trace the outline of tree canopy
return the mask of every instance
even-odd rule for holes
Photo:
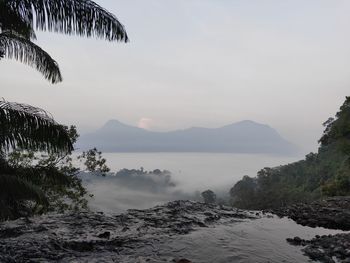
[[[273,168],[265,168],[258,172],[257,177],[253,178],[246,176],[232,187],[230,192],[233,205],[241,208],[260,209],[271,208],[302,201],[306,201],[319,198],[323,196],[329,196],[350,195],[350,97],[346,97],[345,101],[337,113],[334,118],[330,118],[324,123],[325,129],[321,138],[318,153],[311,153],[306,155],[305,159],[294,163]]]

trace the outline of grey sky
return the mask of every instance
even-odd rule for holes
[[[37,43],[45,49],[59,62],[65,81],[58,85],[51,85],[32,69],[13,61],[4,60],[0,62],[0,78],[1,96],[10,101],[24,102],[41,107],[52,113],[58,121],[67,124],[76,124],[82,133],[98,127],[109,119],[116,119],[135,126],[143,117],[142,127],[149,125],[151,130],[168,130],[186,128],[192,126],[217,127],[241,120],[248,119],[267,124],[277,129],[284,137],[302,147],[306,152],[317,149],[317,141],[323,129],[321,123],[334,114],[349,93],[350,75],[350,1],[340,0],[204,0],[97,0],[100,4],[116,14],[128,31],[131,40],[129,44],[114,43],[47,33],[39,33]]]

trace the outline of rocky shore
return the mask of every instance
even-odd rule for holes
[[[9,263],[26,262],[72,262],[76,263],[89,262],[121,262],[125,263],[162,262],[196,262],[192,250],[183,257],[182,245],[177,246],[178,237],[184,237],[199,233],[195,236],[206,236],[208,241],[196,242],[197,246],[213,248],[209,245],[228,247],[237,245],[234,238],[242,238],[243,243],[248,232],[253,233],[252,237],[267,228],[260,223],[268,221],[282,220],[269,214],[189,201],[175,201],[167,204],[144,210],[129,210],[125,214],[109,215],[101,213],[86,212],[59,214],[51,214],[30,218],[22,218],[17,220],[0,223],[0,262]],[[349,230],[349,211],[350,197],[337,197],[306,204],[301,204],[279,209],[273,212],[282,217],[286,216],[305,226],[315,227],[319,226],[336,229]],[[287,239],[284,248],[289,251],[288,247],[300,246],[303,253],[313,261],[330,263],[335,262],[350,263],[350,233],[337,234],[335,230],[332,235],[314,234],[310,236],[310,240],[303,239],[297,236],[293,237],[294,232],[287,233],[280,241]],[[268,257],[274,263],[279,256],[282,262],[293,262],[284,260],[280,253]],[[211,230],[222,229],[218,233],[214,242],[210,243],[213,236],[202,233],[215,233]],[[273,230],[277,227],[273,225],[270,232],[262,232],[268,235],[277,235],[281,232]],[[253,223],[241,233],[240,226],[244,226],[249,222]],[[235,254],[237,258],[245,258],[237,250]],[[176,245],[165,252],[161,249],[169,248],[169,244]],[[260,245],[252,239],[247,245],[253,244]],[[259,256],[255,255],[254,259],[264,262]],[[258,232],[250,231],[253,226]],[[229,259],[233,247],[227,255]],[[251,262],[242,260],[238,262]],[[264,235],[261,240],[266,240]],[[296,256],[291,254],[292,259]],[[321,231],[315,233],[325,233]]]
[[[258,217],[255,213],[213,205],[186,201],[175,201],[165,205],[143,210],[130,210],[124,214],[114,216],[88,212],[83,213],[51,214],[28,219],[22,218],[15,221],[4,222],[0,224],[0,262],[8,263],[21,262],[190,262],[191,259],[162,258],[161,261],[157,256],[157,245],[165,240],[170,240],[173,236],[186,234],[196,229],[210,227],[213,223],[234,222],[249,218],[253,219]]]
[[[316,201],[309,203],[297,204],[274,210],[273,212],[281,217],[287,216],[303,226],[318,227],[348,231],[350,230],[350,197],[333,197],[322,200]],[[344,233],[342,234],[317,236],[310,240],[304,240],[299,237],[287,238],[287,242],[293,245],[303,246],[303,251],[310,259],[321,262],[331,263],[335,262],[350,263],[350,233]]]
[[[346,263],[350,263],[350,234],[337,234],[335,235],[329,235],[317,236],[310,240],[305,240],[298,237],[288,238],[287,240],[290,244],[304,247],[302,250],[310,259],[315,261],[327,263],[333,263],[337,262]]]
[[[285,216],[291,218],[299,224],[304,226],[317,227],[322,227],[332,229],[338,229],[346,231],[350,230],[350,197],[333,197],[322,200],[316,201],[309,203],[301,203],[277,209],[270,211],[281,217]]]

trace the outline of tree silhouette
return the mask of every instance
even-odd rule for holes
[[[48,31],[72,35],[101,38],[110,41],[119,41],[128,42],[128,37],[123,25],[118,20],[115,16],[92,1],[88,0],[0,0],[0,58],[3,57],[14,59],[34,67],[43,74],[45,78],[55,84],[63,80],[57,63],[43,50],[31,41],[36,40],[35,30]]]
[[[34,43],[36,39],[35,30],[47,31],[59,33],[89,37],[95,37],[111,41],[128,42],[128,37],[124,27],[115,16],[91,0],[0,0],[0,62],[3,58],[14,59],[35,68],[49,81],[54,84],[62,81],[61,73],[57,62],[46,52]],[[0,100],[0,218],[15,217],[17,212],[26,206],[22,201],[31,200],[43,205],[47,204],[46,196],[33,178],[38,176],[30,172],[31,176],[19,176],[17,172],[12,169],[5,160],[5,153],[15,148],[61,153],[66,153],[73,150],[73,142],[67,129],[55,122],[53,118],[43,110],[29,105]],[[60,172],[55,170],[43,176],[53,174],[67,180]],[[74,186],[79,188],[81,183],[73,181]]]
[[[216,194],[211,190],[209,189],[201,193],[201,195],[203,198],[205,203],[214,204],[216,201]]]

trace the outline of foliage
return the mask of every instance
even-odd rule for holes
[[[216,203],[216,195],[212,190],[208,189],[208,190],[202,192],[201,195],[205,203],[213,204]]]
[[[57,83],[62,81],[62,77],[57,62],[47,53],[33,42],[36,38],[34,30],[51,31],[72,35],[77,35],[90,37],[94,36],[111,41],[128,41],[128,37],[123,25],[118,20],[115,16],[104,9],[92,1],[88,0],[58,0],[54,1],[48,0],[0,0],[0,59],[4,57],[17,60],[35,68],[44,75],[44,77],[53,83]]]
[[[9,32],[4,32],[0,34],[0,43],[1,51],[6,57],[10,59],[14,59],[33,67],[43,74],[45,78],[49,80],[53,83],[57,83],[62,81],[61,73],[57,63],[49,54],[29,40],[15,33]]]
[[[6,176],[0,177],[1,190],[2,196],[0,198],[7,208],[7,213],[0,214],[0,218],[15,218],[20,216],[51,211],[63,212],[67,210],[72,210],[87,209],[87,190],[83,187],[81,179],[77,176],[82,170],[74,165],[74,160],[69,152],[63,155],[55,152],[47,153],[30,150],[15,150],[7,154],[6,159],[2,161],[5,164]],[[78,135],[74,126],[69,127],[65,127],[73,143],[77,141]],[[82,156],[78,156],[79,160],[84,161],[86,157]],[[86,171],[91,171],[91,167],[86,167]],[[110,169],[104,164],[104,170]],[[99,157],[103,159],[100,152]],[[97,151],[95,148],[92,152]]]
[[[139,169],[122,169],[115,173],[112,173],[112,177],[117,180],[118,185],[132,189],[143,190],[149,191],[153,193],[159,192],[176,187],[176,183],[172,179],[170,171],[166,170],[161,171],[160,169],[156,169],[152,171],[146,171],[142,167]]]
[[[52,152],[69,152],[73,150],[73,145],[68,133],[64,126],[58,124],[54,120],[48,113],[41,109],[29,105],[10,102],[4,100],[0,100],[0,149],[4,151],[17,148],[26,149],[38,150]]]
[[[95,148],[94,148],[82,153],[78,158],[81,162],[83,162],[89,172],[96,172],[96,173],[104,175],[110,171],[110,169],[106,164],[106,159],[102,157],[102,152],[99,151]]]
[[[350,97],[346,97],[344,104],[340,107],[340,111],[336,113],[336,118],[329,118],[327,122],[324,123],[325,128],[326,127],[323,135],[319,141],[323,147],[329,147],[334,145],[338,147],[340,151],[341,151],[345,154],[350,155]]]
[[[335,118],[331,118],[324,124],[325,130],[320,140],[321,145],[317,153],[311,153],[306,155],[305,159],[297,162],[286,165],[273,168],[265,168],[259,171],[256,178],[251,178],[246,176],[240,181],[234,185],[230,192],[232,204],[237,207],[252,209],[261,209],[277,207],[297,202],[311,200],[319,198],[323,196],[350,195],[350,159],[349,155],[350,139],[350,97],[347,97],[344,103],[341,107]]]
[[[29,0],[2,0],[1,3],[6,12],[12,14],[12,18],[11,22],[15,21],[14,25],[22,21],[25,25],[29,25],[31,29],[56,32],[72,35],[77,35],[90,37],[93,36],[106,39],[110,41],[128,41],[128,37],[123,26],[114,15],[103,8],[91,0]],[[6,24],[13,24],[9,22]],[[4,18],[10,18],[8,16]]]
[[[75,209],[86,208],[87,203],[86,198],[86,191],[82,185],[80,179],[76,176],[79,171],[72,163],[72,159],[68,151],[64,154],[56,152],[44,153],[46,152],[36,152],[33,150],[21,150],[17,149],[10,152],[2,157],[0,181],[1,183],[1,193],[0,202],[4,211],[0,215],[1,218],[12,218],[55,210],[61,212],[67,209]],[[75,127],[64,127],[70,137],[73,144],[77,137]]]
[[[0,101],[0,218],[15,218],[19,216],[39,212],[47,211],[55,207],[59,210],[64,210],[68,208],[77,208],[86,206],[85,196],[86,192],[76,174],[79,170],[73,166],[72,159],[69,154],[73,149],[73,144],[77,137],[75,127],[69,129],[58,124],[45,111],[28,105],[4,101]],[[128,41],[128,37],[123,26],[116,17],[92,1],[85,0],[0,0],[0,59],[4,58],[15,59],[33,67],[43,74],[45,78],[54,83],[62,81],[62,77],[57,63],[49,54],[32,42],[36,39],[35,30],[50,31],[90,37],[94,36],[111,41]],[[38,157],[37,151],[41,151],[42,155]],[[101,159],[96,160],[101,163]]]
[[[54,156],[63,156],[69,154],[73,149],[74,138],[70,136],[70,134],[67,128],[56,123],[51,116],[41,109],[24,104],[9,102],[2,100],[0,103],[0,193],[0,218],[15,218],[19,216],[45,211],[49,206],[50,202],[47,198],[51,195],[46,193],[46,189],[44,185],[53,185],[50,180],[54,174],[47,168],[30,167],[30,163],[35,159],[34,151],[45,151]],[[31,149],[20,155],[18,149]]]

